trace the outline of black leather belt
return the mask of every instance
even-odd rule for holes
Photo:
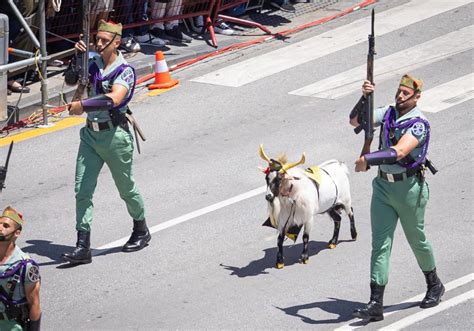
[[[114,125],[112,121],[102,122],[95,122],[87,120],[86,122],[86,126],[91,130],[97,132],[104,130],[107,130],[113,128],[117,126],[121,126],[125,131],[129,132],[128,122],[125,121],[124,123],[118,125]]]
[[[89,129],[96,132],[113,128],[114,126],[112,123],[112,121],[102,122],[95,122],[88,120],[85,122],[88,124],[86,124]]]
[[[379,176],[383,179],[388,181],[391,182],[401,181],[413,176],[414,175],[418,172],[419,168],[413,168],[415,169],[410,169],[403,173],[395,174],[388,173],[384,172],[379,169]]]

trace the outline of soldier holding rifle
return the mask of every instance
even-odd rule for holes
[[[129,240],[123,247],[122,251],[129,252],[136,251],[145,247],[152,238],[145,222],[145,212],[143,199],[136,186],[132,172],[133,150],[133,137],[130,131],[127,119],[129,111],[127,105],[133,94],[135,83],[135,74],[133,68],[128,64],[117,50],[120,45],[122,30],[122,25],[100,20],[98,27],[98,32],[95,39],[96,52],[100,55],[90,59],[88,68],[88,99],[74,100],[69,107],[69,114],[76,115],[87,114],[86,126],[81,129],[80,134],[81,139],[76,164],[75,188],[76,198],[76,219],[77,241],[75,249],[70,253],[64,253],[62,258],[72,263],[91,263],[90,238],[93,206],[92,197],[95,190],[99,173],[104,163],[108,165],[121,198],[125,201],[129,215],[133,218],[133,231]],[[75,46],[77,50],[87,56],[87,44],[80,40]]]
[[[368,78],[362,85],[362,97],[350,114],[350,124],[356,128],[356,133],[365,130],[365,140],[362,154],[355,162],[355,172],[366,172],[370,166],[379,166],[378,175],[372,181],[373,193],[371,203],[372,252],[371,256],[370,277],[371,296],[368,304],[354,311],[353,315],[359,318],[376,321],[383,320],[383,298],[385,286],[388,282],[389,262],[395,229],[399,218],[406,237],[415,255],[418,264],[425,276],[427,287],[427,292],[420,305],[421,309],[438,305],[445,290],[436,272],[436,265],[432,246],[426,237],[424,229],[424,220],[425,210],[429,197],[428,185],[425,181],[426,167],[434,173],[437,171],[426,157],[430,138],[430,127],[428,121],[417,106],[417,102],[420,98],[423,82],[409,75],[404,75],[401,80],[395,98],[395,106],[385,106],[373,110],[373,95],[375,88],[373,82],[373,63],[369,63]],[[379,150],[371,153],[370,148],[374,126],[381,126]],[[374,35],[372,26],[372,34],[369,38],[369,62],[373,59],[373,39],[371,46],[370,39]]]

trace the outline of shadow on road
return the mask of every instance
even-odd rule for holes
[[[311,303],[288,307],[285,308],[275,307],[289,315],[300,318],[303,322],[314,325],[321,324],[336,324],[346,322],[353,319],[352,314],[353,310],[362,306],[363,303],[339,299],[333,298],[328,298],[328,301],[315,302]],[[305,315],[305,311],[312,309],[319,309],[338,316],[332,319],[315,320]],[[357,323],[357,326],[362,326],[367,324],[367,321],[357,321],[353,326]]]
[[[346,322],[354,319],[352,316],[352,312],[356,309],[362,307],[365,303],[351,301],[333,298],[327,298],[330,300],[326,301],[316,302],[300,305],[283,308],[275,307],[289,315],[300,318],[303,322],[314,325],[321,324],[336,324]],[[303,311],[311,309],[319,309],[338,316],[337,318],[320,320],[315,320],[305,315]],[[384,306],[384,312],[386,313],[394,311],[399,311],[419,306],[419,302],[407,302],[389,306]],[[368,320],[357,320],[352,323],[348,324],[352,327],[361,327],[370,323]]]
[[[72,251],[75,246],[61,245],[55,244],[51,241],[47,240],[29,240],[25,242],[31,246],[22,247],[22,249],[25,253],[32,254],[49,258],[52,261],[48,262],[37,263],[41,266],[55,265],[63,263],[61,256],[62,253]]]
[[[66,262],[61,258],[61,254],[65,252],[71,252],[76,246],[61,245],[55,244],[51,241],[47,240],[29,240],[25,242],[30,245],[22,248],[23,252],[30,254],[34,254],[40,256],[50,258],[48,259],[52,261],[38,263],[39,266],[60,265],[56,268],[63,269],[78,266],[78,264],[71,264]],[[112,254],[120,252],[122,247],[117,247],[105,250],[102,252],[92,250],[95,252],[94,256],[98,256]]]
[[[225,265],[221,263],[220,265],[226,269],[233,272],[229,275],[234,275],[240,277],[244,277],[257,276],[261,274],[269,274],[264,270],[275,267],[277,252],[277,247],[272,247],[274,248],[264,249],[264,258],[250,262],[246,267],[238,267]],[[285,267],[299,263],[299,258],[303,249],[303,243],[284,247]],[[314,256],[323,250],[328,249],[328,243],[319,241],[310,241],[309,246],[309,257]]]

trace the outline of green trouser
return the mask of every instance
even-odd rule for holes
[[[90,232],[91,229],[93,206],[92,198],[97,184],[97,178],[102,167],[105,162],[109,168],[121,198],[125,201],[129,215],[135,220],[145,220],[145,214],[143,199],[138,190],[134,181],[132,172],[133,150],[134,150],[132,134],[120,127],[104,130],[97,132],[93,131],[87,127],[83,127],[80,132],[81,139],[76,164],[75,192],[76,194],[76,230]]]
[[[11,320],[0,320],[0,331],[6,330],[11,331],[21,331],[23,330],[22,326],[15,321]]]
[[[371,262],[371,282],[380,285],[386,285],[388,281],[389,261],[392,248],[393,238],[398,219],[399,219],[406,237],[413,252],[422,271],[432,271],[435,267],[435,261],[431,243],[427,240],[424,230],[424,220],[425,210],[429,197],[429,188],[426,182],[422,185],[417,176],[412,176],[401,181],[393,182],[389,182],[379,177],[374,178],[372,183],[373,189],[373,194],[371,204],[372,247]],[[421,197],[419,191],[422,190]]]

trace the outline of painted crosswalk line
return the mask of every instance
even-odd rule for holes
[[[193,79],[190,81],[233,87],[238,87],[319,58],[366,41],[366,36],[368,32],[370,17],[366,17],[351,23],[323,33],[314,37],[268,53],[226,67]],[[377,37],[435,16],[472,2],[468,0],[453,0],[449,1],[429,0],[422,1],[412,1],[377,14],[376,33]]]
[[[418,103],[420,109],[424,112],[436,113],[472,99],[474,96],[474,73],[469,74],[437,86],[422,93],[422,96]]]
[[[423,320],[429,317],[448,309],[453,307],[466,301],[474,299],[474,289],[467,292],[445,301],[441,302],[438,306],[428,309],[423,310],[419,312],[402,319],[383,328],[379,329],[379,331],[389,331],[400,330]]]
[[[391,306],[384,310],[384,316],[385,318],[396,313],[407,309],[414,306],[414,302],[420,302],[424,297],[426,293],[422,293],[408,299],[397,305]],[[472,282],[474,279],[474,273],[471,273],[464,276],[454,280],[446,284],[444,284],[446,292],[448,292]],[[361,320],[354,318],[342,326],[335,329],[335,331],[349,330],[353,330],[358,329],[365,325],[352,325],[357,322]]]
[[[471,41],[474,31],[474,24],[458,30],[451,32],[423,43],[403,50],[381,58],[377,58],[374,68],[374,81],[378,83],[392,79],[398,80],[403,74],[428,65],[441,60],[474,48],[474,44]],[[293,91],[288,93],[294,95],[330,99],[336,99],[360,90],[362,80],[366,74],[366,64],[327,78]]]

